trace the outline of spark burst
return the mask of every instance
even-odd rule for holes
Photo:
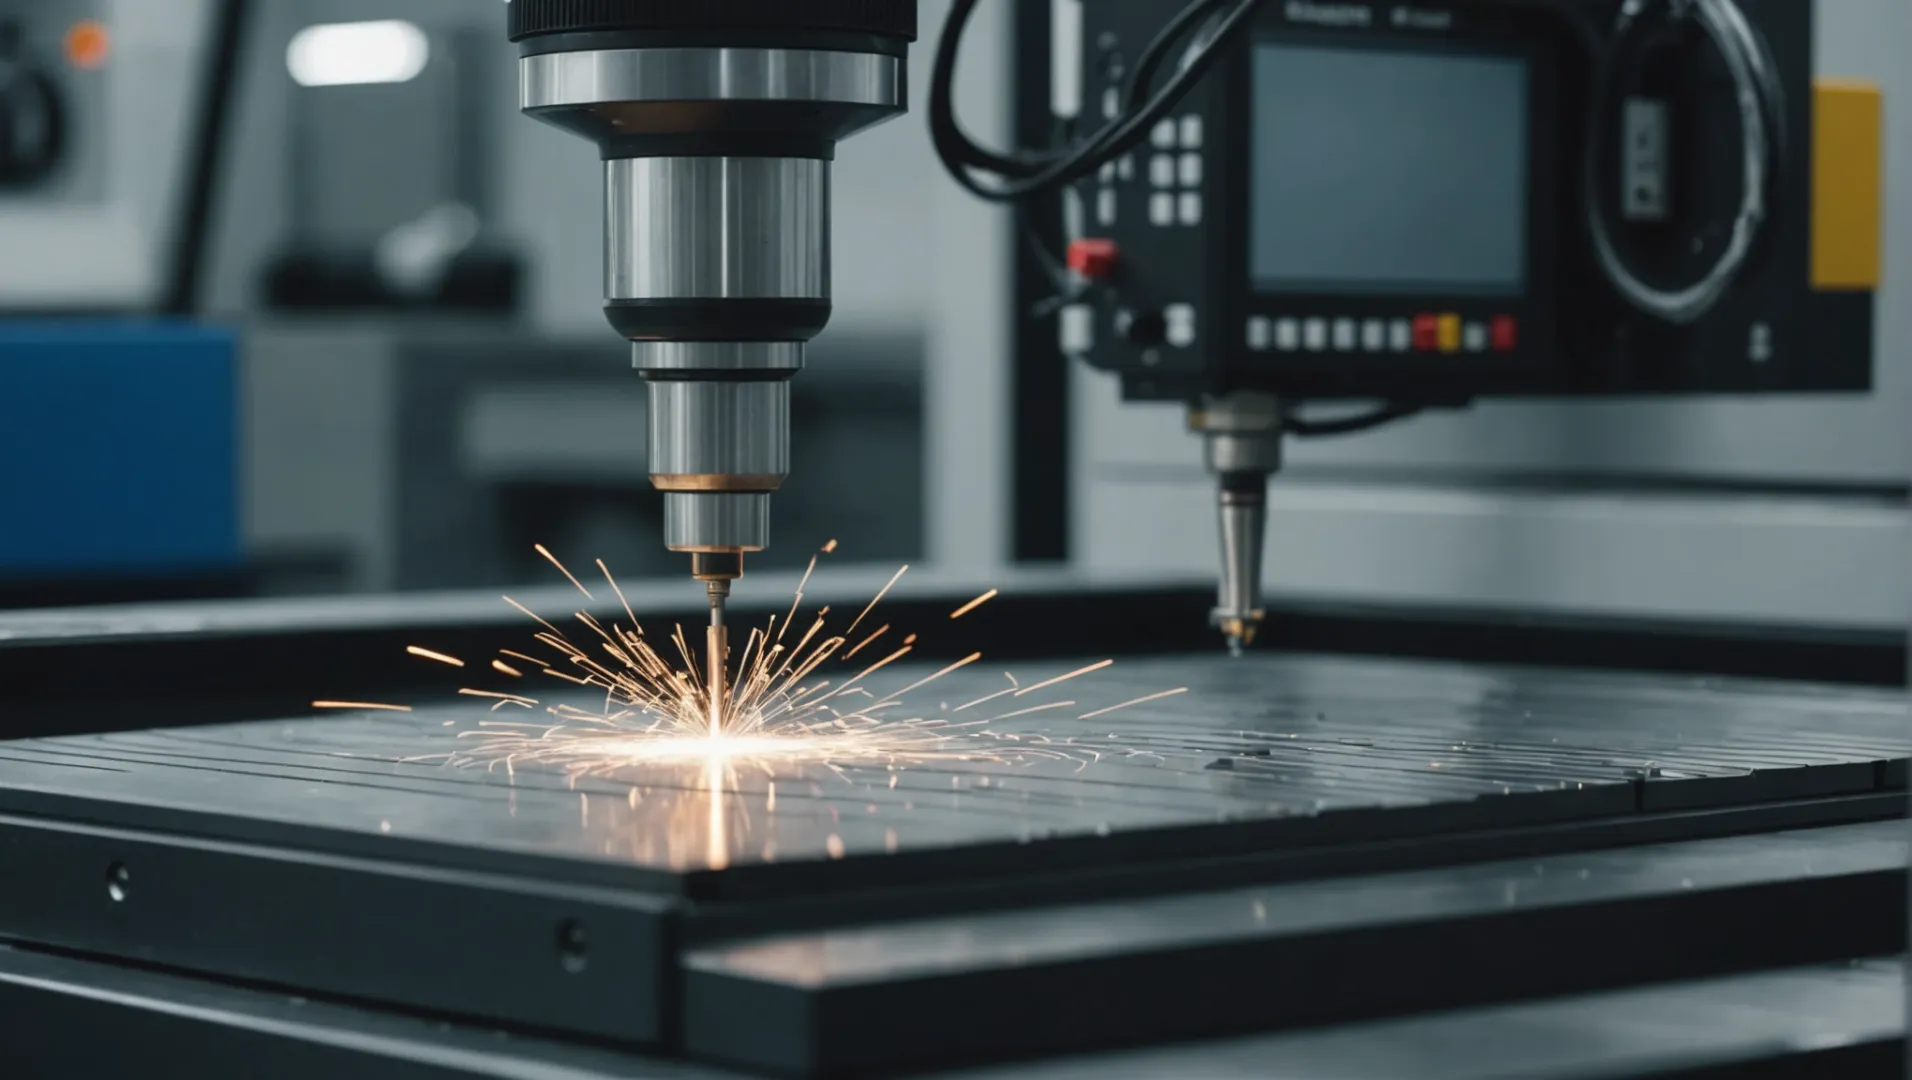
[[[1104,660],[1024,688],[1008,675],[1009,687],[955,707],[948,718],[914,714],[908,696],[983,658],[973,652],[902,688],[877,696],[865,680],[916,651],[917,635],[907,634],[894,649],[875,648],[860,664],[850,662],[889,631],[889,624],[857,637],[856,631],[907,570],[903,566],[840,632],[831,629],[828,606],[801,618],[804,589],[833,540],[811,559],[787,611],[750,631],[719,691],[721,726],[713,730],[710,684],[680,625],[663,641],[647,635],[604,562],[595,563],[621,605],[629,625],[575,611],[576,638],[507,596],[508,602],[539,625],[534,637],[547,655],[504,650],[481,668],[530,684],[556,677],[570,696],[585,688],[603,692],[603,704],[595,711],[540,695],[466,687],[459,694],[492,702],[491,709],[542,710],[548,719],[492,719],[458,735],[470,742],[442,758],[458,765],[514,770],[524,764],[557,770],[573,781],[648,765],[698,766],[712,792],[735,785],[735,769],[752,768],[774,777],[781,766],[819,765],[839,772],[848,767],[904,767],[929,763],[981,762],[1008,765],[1046,760],[1087,765],[1099,754],[1064,741],[1038,745],[990,730],[997,720],[1076,707],[1073,699],[1026,706],[1016,699],[1107,668],[1114,661]],[[595,595],[555,556],[540,544],[536,550],[589,600]],[[463,659],[413,645],[407,652],[440,664],[465,668]],[[1007,696],[1007,712],[956,719],[958,714]],[[969,614],[998,595],[993,588],[951,612],[951,620]],[[1177,690],[1095,710],[1100,716]],[[348,702],[314,702],[316,708],[378,707]]]

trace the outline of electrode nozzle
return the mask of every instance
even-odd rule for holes
[[[1251,644],[1265,616],[1260,603],[1261,554],[1265,528],[1265,473],[1224,475],[1218,501],[1221,563],[1217,605],[1212,619],[1225,636],[1231,655],[1240,656],[1245,646]]]
[[[1283,425],[1280,400],[1265,394],[1237,393],[1197,403],[1189,411],[1189,428],[1203,435],[1206,467],[1217,478],[1220,567],[1217,602],[1210,619],[1225,637],[1231,655],[1239,656],[1254,639],[1265,617],[1260,600],[1263,541],[1265,532],[1267,479],[1280,466]]]
[[[706,684],[709,698],[710,732],[713,738],[723,732],[727,699],[727,643],[726,609],[732,581],[742,576],[742,555],[736,552],[694,553],[692,559],[692,576],[706,583],[710,614],[706,638]]]

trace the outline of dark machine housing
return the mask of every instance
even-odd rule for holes
[[[1869,390],[1878,224],[1861,203],[1876,148],[1839,111],[1841,88],[1814,82],[1814,5],[1793,0],[1740,0],[1729,8],[1746,49],[1734,56],[1681,4],[1648,4],[1638,17],[1611,0],[1479,0],[1429,5],[1268,1],[1202,80],[1142,144],[1074,186],[1069,267],[1086,283],[1060,317],[1063,350],[1120,375],[1125,398],[1181,400],[1248,389],[1295,398],[1361,397],[1441,406],[1483,395],[1642,394]],[[1080,40],[1079,129],[1092,128],[1118,109],[1137,56],[1183,5],[1183,0],[1099,0],[1082,4],[1080,34],[1058,35],[1058,53]],[[1642,289],[1674,299],[1659,307],[1639,301]]]

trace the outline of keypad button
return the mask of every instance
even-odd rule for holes
[[[1270,320],[1264,316],[1252,316],[1247,319],[1246,330],[1246,343],[1252,351],[1266,351],[1272,343],[1273,328]]]
[[[1276,348],[1282,351],[1293,351],[1300,347],[1301,330],[1299,320],[1289,317],[1275,319],[1274,332]]]
[[[1327,349],[1328,337],[1328,325],[1327,320],[1320,318],[1309,318],[1303,322],[1303,337],[1306,348],[1311,351],[1321,351]]]
[[[1166,324],[1167,340],[1170,345],[1176,347],[1186,347],[1194,342],[1196,334],[1196,312],[1192,305],[1184,303],[1170,304],[1163,313]]]
[[[1363,321],[1361,337],[1363,350],[1370,352],[1379,352],[1384,349],[1386,341],[1386,327],[1382,320],[1375,318],[1370,318]]]
[[[1356,342],[1356,322],[1350,318],[1337,318],[1333,324],[1333,341],[1336,351],[1350,351],[1354,349]]]
[[[1062,352],[1069,355],[1077,355],[1089,352],[1094,345],[1094,307],[1087,304],[1070,304],[1061,309],[1059,324],[1059,344]]]
[[[1177,214],[1181,224],[1187,226],[1199,225],[1202,218],[1202,198],[1199,194],[1186,192],[1179,195]]]
[[[1518,346],[1518,332],[1517,321],[1513,316],[1503,315],[1492,318],[1490,325],[1490,336],[1492,348],[1496,351],[1512,351]]]
[[[1413,328],[1409,320],[1402,318],[1397,318],[1388,323],[1388,344],[1390,349],[1395,352],[1405,352],[1412,348],[1413,342]]]

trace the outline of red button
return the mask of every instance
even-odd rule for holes
[[[1502,315],[1492,318],[1490,326],[1490,339],[1492,348],[1496,351],[1512,351],[1517,347],[1518,341],[1517,321],[1513,316]]]
[[[1067,264],[1070,270],[1087,279],[1101,279],[1113,275],[1119,256],[1119,248],[1114,240],[1095,238],[1080,238],[1070,242],[1067,251]]]
[[[1412,324],[1413,346],[1416,351],[1436,351],[1439,347],[1439,320],[1435,314],[1421,314],[1415,316]]]

